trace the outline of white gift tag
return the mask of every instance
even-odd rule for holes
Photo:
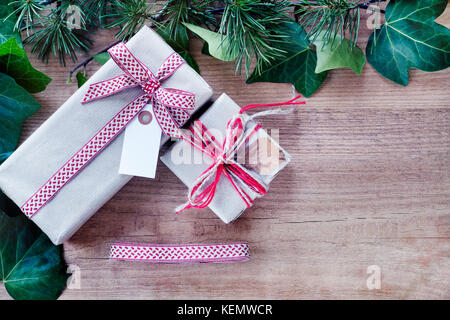
[[[130,122],[125,129],[125,134],[122,151],[119,173],[129,175],[151,178],[155,178],[156,169],[157,165],[162,133],[161,129],[153,113],[153,109],[150,103],[139,113],[137,117]]]

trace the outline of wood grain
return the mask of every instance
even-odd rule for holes
[[[450,298],[450,115],[449,70],[433,73],[412,70],[410,86],[401,87],[379,76],[369,64],[360,77],[348,70],[332,70],[322,88],[300,109],[293,116],[264,121],[264,127],[280,129],[280,142],[293,157],[293,162],[275,179],[267,196],[261,199],[236,222],[225,226],[211,211],[190,211],[178,216],[173,213],[173,208],[184,201],[187,188],[160,162],[156,180],[135,178],[98,212],[65,246],[65,259],[80,269],[81,289],[66,289],[61,299],[153,299],[180,298],[199,299],[218,298],[233,299],[252,298],[299,299],[314,298],[337,299],[419,299]],[[118,240],[151,243],[187,243],[244,240],[250,243],[252,258],[248,263],[209,265],[160,265],[112,261],[107,260],[109,244]],[[223,63],[200,54],[201,41],[193,41],[192,48],[201,69],[202,75],[215,91],[215,98],[224,91],[240,104],[282,101],[293,96],[291,85],[261,83],[246,85],[244,76],[234,76],[232,63]],[[65,84],[69,67],[64,68],[54,61],[46,66],[32,56],[32,64],[53,78],[48,90],[35,96],[42,104],[42,109],[25,123],[23,133],[24,140],[76,90],[76,84]],[[366,284],[367,268],[373,264],[381,268],[381,289],[369,290]],[[93,52],[106,46],[113,41],[111,30],[95,33],[96,45]],[[361,47],[365,47],[370,30],[365,29],[360,40]],[[448,10],[438,21],[450,26],[450,15]],[[92,74],[99,66],[92,62],[87,71]],[[1,285],[0,299],[9,298]]]

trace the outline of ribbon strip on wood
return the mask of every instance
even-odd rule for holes
[[[185,61],[176,53],[171,54],[158,70],[156,75],[130,52],[124,43],[119,43],[108,51],[113,60],[125,73],[116,77],[97,83],[91,84],[82,102],[86,103],[100,98],[104,98],[131,87],[140,86],[144,93],[132,101],[118,113],[104,126],[79,150],[41,187],[22,205],[21,209],[27,217],[31,218],[44,206],[73,178],[111,142],[117,137],[131,120],[151,101],[155,116],[163,132],[169,136],[178,137],[180,125],[187,121],[191,115],[185,110],[193,110],[195,106],[195,94],[180,90],[161,87],[161,82],[171,76]]]
[[[134,261],[142,261],[158,263],[210,263],[241,262],[249,260],[249,248],[247,243],[237,242],[239,243],[219,244],[197,244],[175,245],[136,244],[130,243],[116,243],[111,246],[110,255],[110,259]]]

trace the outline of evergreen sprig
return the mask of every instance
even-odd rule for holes
[[[106,25],[107,28],[119,27],[121,29],[116,34],[117,39],[126,40],[132,37],[136,31],[148,22],[152,22],[152,13],[156,3],[151,3],[149,4],[147,0],[129,0],[121,1],[117,0],[111,2],[112,13],[103,17],[104,19],[109,18],[114,21]]]
[[[86,23],[81,9],[78,11],[81,15],[80,19],[81,21],[80,29],[72,29],[69,24],[70,12],[69,8],[75,1],[64,1],[57,8],[52,10],[47,16],[43,16],[40,21],[44,27],[34,30],[36,31],[24,39],[24,43],[32,46],[31,51],[36,52],[39,58],[47,63],[51,54],[58,57],[61,64],[66,65],[66,56],[70,57],[72,61],[77,61],[77,54],[82,51],[87,52],[92,44],[92,40],[87,37],[84,32],[86,29]]]
[[[80,2],[80,6],[83,10],[85,14],[85,18],[89,25],[89,27],[104,27],[106,23],[106,19],[112,12],[112,5],[110,0],[83,0]]]
[[[198,25],[204,24],[210,27],[216,21],[213,12],[214,10],[213,3],[218,1],[212,0],[169,0],[155,18],[157,27],[163,29],[174,39],[176,39],[178,35],[187,31],[182,23],[190,23]]]
[[[32,0],[20,0],[18,1],[13,1],[8,4],[9,6],[13,7],[13,12],[5,18],[5,20],[10,18],[12,16],[17,16],[16,22],[14,28],[15,31],[26,31],[28,36],[33,30],[36,23],[41,21],[42,18],[41,11],[44,7],[44,6],[37,2]]]
[[[360,13],[359,1],[333,0],[321,0],[315,1],[301,0],[296,5],[296,16],[300,24],[308,31],[308,35],[313,43],[320,34],[325,45],[334,41],[339,33],[343,38],[347,35],[354,46],[357,41],[359,31]]]
[[[284,35],[278,26],[289,19],[287,12],[291,7],[292,3],[288,1],[270,0],[236,0],[232,1],[226,1],[226,5],[224,9],[220,24],[219,33],[226,36],[229,42],[229,52],[238,52],[235,67],[236,72],[240,71],[243,65],[248,77],[251,66],[254,59],[256,60],[255,71],[259,72],[263,64],[279,56],[283,51],[273,46],[273,42],[283,41]]]
[[[152,0],[56,0],[39,1],[35,0],[18,0],[10,3],[14,9],[13,15],[17,17],[16,28],[27,31],[28,36],[24,42],[32,45],[32,50],[46,62],[52,54],[58,56],[61,63],[65,64],[66,55],[75,61],[79,52],[88,50],[91,42],[86,36],[86,30],[97,28],[117,28],[116,38],[127,41],[144,25],[150,25],[156,28],[169,42],[182,43],[181,47],[187,52],[188,31],[183,23],[205,26],[227,38],[227,45],[230,53],[237,53],[235,72],[239,73],[243,68],[248,76],[254,66],[256,74],[261,71],[262,66],[285,54],[278,43],[289,41],[288,37],[279,26],[289,20],[293,8],[300,23],[309,33],[310,40],[314,41],[320,33],[325,45],[339,34],[349,37],[352,43],[356,44],[359,30],[360,10],[375,2],[380,2],[385,0],[371,0],[364,2],[353,0],[300,0],[296,2],[285,0],[168,0],[164,1]],[[71,29],[67,22],[67,8],[74,5],[80,9],[82,24],[81,29]]]

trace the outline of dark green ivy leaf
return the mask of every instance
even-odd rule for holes
[[[368,62],[383,76],[399,84],[407,86],[409,80],[408,69],[415,68],[428,72],[441,70],[450,66],[450,30],[445,27],[434,22],[436,18],[442,14],[447,5],[448,0],[423,0],[419,1],[399,0],[391,0],[386,8],[386,23],[378,30],[371,35],[366,50]]]
[[[43,73],[33,68],[29,61],[25,51],[18,45],[17,41],[13,38],[0,45],[0,71],[13,77],[17,83],[23,87],[31,93],[37,93],[45,90],[46,86],[51,82],[51,79]]]
[[[0,212],[2,212],[2,211],[8,215],[8,216],[13,217],[20,215],[24,214],[23,213],[19,207],[0,190]]]
[[[22,124],[24,120],[36,112],[40,107],[39,103],[23,88],[16,83],[13,78],[0,72],[0,164],[9,156],[10,152],[16,149],[20,135]]]
[[[199,67],[197,63],[189,51],[189,38],[187,30],[184,26],[180,26],[176,28],[177,32],[175,35],[171,35],[171,34],[167,27],[161,27],[156,30],[161,37],[189,64],[197,73],[201,73]]]
[[[66,272],[67,267],[62,258],[62,246],[57,246],[53,245],[46,235],[41,232],[34,224],[22,214],[15,217],[8,217],[4,212],[0,211],[0,279],[4,284],[7,291],[14,299],[23,300],[42,300],[57,299],[60,295],[65,287],[69,276]]]
[[[99,64],[104,65],[110,58],[109,54],[107,52],[103,52],[93,56],[93,59],[99,63]],[[81,72],[77,72],[76,76],[78,88],[79,88],[83,85],[88,81],[85,71],[83,72],[79,71]],[[71,83],[73,79],[69,79],[68,82]]]
[[[10,1],[1,0],[0,3],[0,44],[1,44],[12,38],[16,39],[18,44],[22,47],[22,41],[19,32],[14,30],[14,26],[15,24],[14,20],[15,16],[10,16],[8,19],[4,20],[7,17],[13,12],[12,6],[9,6]]]
[[[87,79],[86,75],[82,72],[78,72],[76,75],[77,83],[79,89],[83,84],[87,82],[88,79]]]
[[[306,33],[301,26],[294,22],[290,22],[279,26],[284,29],[290,37],[290,41],[282,41],[272,43],[275,47],[286,52],[282,56],[264,64],[260,75],[254,72],[247,81],[247,83],[262,82],[287,83],[292,83],[299,92],[307,97],[311,96],[321,85],[327,77],[327,72],[315,73],[317,62],[317,57],[316,52],[311,49]]]

